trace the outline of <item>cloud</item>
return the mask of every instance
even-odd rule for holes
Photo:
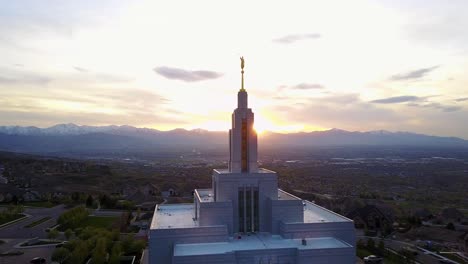
[[[431,108],[443,111],[444,112],[453,112],[458,111],[462,109],[463,108],[459,106],[445,105],[435,102],[429,102],[431,103],[419,104],[414,103],[412,104],[408,104],[408,106],[419,107],[427,108]]]
[[[40,85],[44,85],[53,80],[47,77],[35,74],[29,73],[11,72],[3,76],[1,74],[3,73],[0,73],[0,85],[4,84],[5,85],[27,84]]]
[[[336,104],[341,105],[345,105],[358,102],[360,101],[359,95],[357,94],[342,94],[340,95],[333,95],[320,98],[318,101],[324,101],[324,102]]]
[[[334,95],[304,99],[303,104],[291,104],[287,102],[277,101],[281,103],[273,107],[272,112],[276,113],[278,119],[286,123],[300,123],[325,127],[337,127],[353,130],[362,130],[365,126],[373,129],[380,128],[386,128],[391,127],[394,123],[403,122],[406,120],[391,109],[384,109],[376,107],[375,105],[361,100],[359,94],[334,94]]]
[[[73,66],[73,69],[80,73],[69,76],[62,77],[64,79],[80,81],[86,81],[90,83],[127,83],[133,81],[134,79],[130,77],[119,74],[112,73],[98,72],[93,71],[89,69],[76,66]]]
[[[135,114],[133,113],[114,113],[116,114],[100,113],[87,114],[72,112],[67,112],[47,110],[36,111],[6,110],[0,109],[0,115],[2,115],[2,125],[16,125],[45,127],[63,123],[68,123],[72,122],[80,124],[93,125],[130,125],[139,127],[144,126],[160,125],[162,124],[174,127],[189,124],[189,120],[182,119],[178,118],[173,115],[169,116],[162,115],[158,113]]]
[[[303,104],[295,104],[288,101],[277,100],[275,105],[269,106],[267,110],[273,112],[279,123],[292,124],[296,123],[307,126],[317,126],[325,128],[336,127],[352,131],[355,130],[360,131],[382,129],[400,131],[412,131],[420,133],[434,133],[442,135],[453,135],[466,137],[467,134],[459,131],[466,131],[467,127],[466,122],[462,122],[466,116],[466,111],[460,107],[429,102],[429,97],[421,97],[416,101],[410,101],[396,109],[383,107],[384,105],[363,101],[358,94],[336,94],[328,96],[311,98],[305,98],[302,100]],[[408,107],[403,112],[404,107]],[[410,104],[415,107],[409,107]]]
[[[291,88],[296,89],[304,90],[313,89],[324,89],[325,87],[319,84],[315,83],[301,83],[296,85],[291,87]]]
[[[434,66],[427,68],[423,68],[408,72],[391,76],[390,79],[390,80],[395,81],[401,81],[417,79],[421,78],[425,76],[432,71],[440,67],[440,66],[436,65],[438,66]]]
[[[468,97],[463,97],[465,98],[458,98],[454,100],[457,102],[461,102],[468,101]]]
[[[180,80],[187,82],[193,82],[219,78],[224,74],[218,72],[203,70],[191,71],[177,68],[168,67],[164,66],[154,68],[154,71],[160,75],[168,79]]]
[[[158,94],[148,90],[127,88],[123,89],[99,88],[101,89],[84,88],[78,93],[71,93],[65,90],[58,90],[46,87],[44,92],[38,95],[24,94],[7,97],[2,96],[2,91],[0,91],[0,114],[3,124],[34,125],[41,126],[72,122],[94,125],[109,124],[124,124],[140,126],[150,124],[186,124],[190,120],[168,104],[169,100]],[[70,106],[74,106],[69,108],[66,107],[62,108],[61,105]]]
[[[451,112],[458,111],[462,109],[462,107],[456,106],[441,106],[443,107],[438,109],[442,109],[445,112]]]
[[[395,104],[407,102],[419,101],[425,98],[423,98],[415,96],[395,96],[397,97],[392,97],[381,99],[370,101],[371,103],[384,104]]]
[[[282,44],[291,44],[298,41],[310,39],[317,39],[321,38],[321,35],[316,33],[312,33],[310,34],[293,34],[284,36],[279,38],[273,39],[273,43],[274,42]]]
[[[406,105],[411,107],[430,108],[436,109],[445,112],[452,112],[457,111],[463,108],[459,106],[445,105],[437,102],[430,102],[428,99],[436,96],[417,97],[419,96],[395,96],[397,97],[392,97],[381,99],[370,101],[370,103],[385,104],[394,104],[407,103]]]
[[[87,72],[90,70],[87,69],[75,66],[73,67],[76,71],[83,72]]]

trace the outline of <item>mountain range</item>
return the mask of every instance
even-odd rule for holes
[[[192,130],[178,129],[167,131],[145,128],[138,128],[131,126],[81,126],[73,124],[59,124],[54,126],[46,128],[14,126],[0,126],[0,150],[20,152],[39,152],[43,153],[92,151],[137,151],[166,150],[174,148],[228,148],[227,132],[220,132],[197,129]],[[431,147],[468,147],[468,141],[460,138],[432,136],[407,132],[391,132],[382,130],[365,132],[348,131],[339,129],[332,129],[324,131],[289,133],[285,134],[270,132],[262,133],[259,137],[259,147],[300,147],[305,148],[315,146],[408,146]]]

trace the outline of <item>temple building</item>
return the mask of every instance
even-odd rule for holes
[[[356,263],[355,248],[356,239],[353,221],[308,201],[301,199],[278,188],[278,177],[276,172],[258,167],[257,158],[257,135],[254,129],[254,114],[248,106],[248,95],[244,87],[244,61],[241,57],[242,78],[241,87],[238,93],[238,104],[232,115],[232,127],[229,131],[229,164],[227,169],[213,169],[211,189],[195,189],[194,194],[194,203],[184,204],[159,205],[155,209],[149,233],[149,255],[150,263],[171,263],[175,264],[190,263],[222,263],[226,264],[243,263],[285,264],[320,263]]]

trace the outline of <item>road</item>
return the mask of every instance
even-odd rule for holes
[[[418,254],[416,257],[416,261],[420,263],[429,264],[439,264],[440,262],[439,263],[440,258],[437,258],[434,253],[427,253],[430,251],[420,249],[419,251],[418,249]],[[413,248],[415,247],[413,244],[401,241],[389,239],[384,239],[385,247],[393,250],[397,252],[401,250],[405,247],[409,247]],[[380,240],[380,238],[373,237],[359,236],[358,235],[358,239],[362,239],[366,240],[369,238],[374,239],[375,243],[377,244]],[[452,262],[455,263],[457,262]]]

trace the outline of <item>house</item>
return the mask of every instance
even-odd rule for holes
[[[444,221],[448,222],[451,221],[455,221],[459,222],[465,217],[464,214],[457,209],[455,208],[447,208],[443,209],[440,215]]]
[[[41,197],[38,192],[34,191],[27,191],[22,195],[22,199],[26,202],[40,201],[42,200]]]
[[[173,196],[178,196],[177,186],[174,184],[165,184],[162,189],[164,191],[161,191],[161,196],[165,198]]]
[[[412,216],[420,219],[421,220],[427,220],[432,218],[433,216],[431,212],[428,209],[424,208],[416,208],[418,209],[414,209],[411,214],[412,214]]]
[[[154,196],[158,195],[160,192],[160,190],[156,185],[152,184],[146,184],[143,188],[142,186],[142,191],[145,195]]]
[[[141,191],[139,190],[138,190],[132,194],[127,196],[127,200],[133,201],[134,203],[138,204],[148,201],[152,199],[150,198]]]
[[[387,231],[392,227],[394,220],[394,215],[392,210],[383,206],[371,205],[366,205],[366,206],[356,209],[347,214],[347,217],[353,220],[356,228],[362,228],[370,230],[381,231]]]

